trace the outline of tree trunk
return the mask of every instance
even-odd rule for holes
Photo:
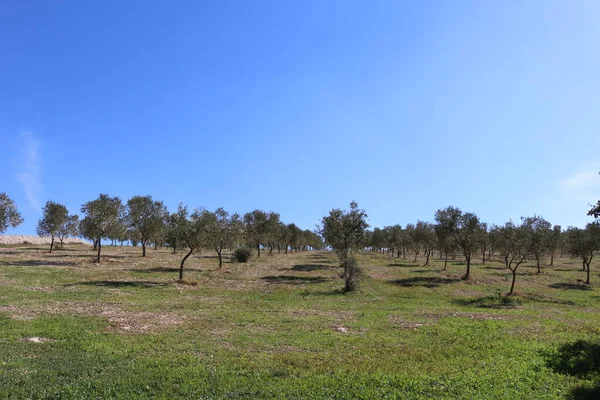
[[[288,243],[287,245],[286,243],[285,248],[284,254],[288,254]]]
[[[146,241],[144,240],[142,240],[142,243],[143,257],[147,256],[146,255]]]
[[[469,255],[467,256],[466,257],[466,272],[463,278],[463,280],[467,280],[470,279],[470,272],[471,256]]]
[[[100,258],[101,254],[101,239],[102,238],[98,239],[97,246],[97,263],[99,263],[101,262]]]
[[[448,257],[448,253],[445,253],[444,267],[443,270],[445,271],[447,268]]]
[[[512,274],[512,281],[510,290],[508,294],[509,295],[511,295],[513,293],[516,280],[516,268],[513,270],[511,270]]]
[[[190,249],[190,250],[184,257],[181,262],[180,267],[179,276],[179,280],[182,280],[183,278],[183,274],[184,264],[188,257],[192,254],[193,250],[194,249]]]
[[[427,266],[429,264],[429,260],[431,251],[426,251],[426,263],[423,265]]]
[[[486,251],[484,247],[482,254],[482,263],[485,264],[486,258]]]
[[[536,256],[537,270],[537,274],[541,273],[540,259],[539,256]]]
[[[260,257],[260,244],[257,245],[257,250],[258,252],[257,257]]]
[[[403,259],[406,259],[406,247],[405,245],[401,246],[403,247]]]
[[[591,253],[590,251],[590,257],[587,261],[587,273],[586,284],[590,284],[590,265],[593,258],[594,252],[593,254],[593,250]]]
[[[555,253],[551,253],[550,267],[551,266],[553,266],[554,254]]]
[[[222,253],[221,249],[217,248],[215,248],[218,254],[219,262],[219,270],[221,270],[222,266],[222,256],[221,251]]]
[[[415,256],[413,262],[416,262],[417,261],[418,251],[417,249],[415,252]]]
[[[52,236],[51,239],[51,241],[49,253],[52,253],[54,242],[54,236]]]
[[[591,259],[587,264],[586,284],[590,285],[590,267]]]

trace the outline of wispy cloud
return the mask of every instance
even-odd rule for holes
[[[560,184],[563,189],[571,191],[584,190],[591,190],[600,188],[600,177],[598,174],[600,171],[600,163],[592,162],[588,162],[568,177],[561,179]]]
[[[41,207],[39,196],[42,189],[41,176],[40,142],[30,133],[24,133],[20,135],[22,144],[20,156],[21,161],[17,167],[16,178],[22,185],[30,205],[38,211]]]
[[[594,203],[600,199],[600,175],[597,174],[600,172],[600,163],[591,161],[583,164],[569,175],[563,178],[558,181],[561,196],[564,201],[573,204],[577,203],[582,207],[587,209],[590,204]]]

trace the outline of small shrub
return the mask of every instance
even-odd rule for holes
[[[251,256],[252,252],[250,249],[246,248],[237,248],[234,252],[232,257],[233,261],[241,263],[245,263],[248,262]]]
[[[360,283],[364,277],[364,273],[353,256],[349,255],[342,264],[344,271],[343,275],[345,279],[345,285],[344,292],[351,292],[357,289]]]

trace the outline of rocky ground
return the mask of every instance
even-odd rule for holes
[[[0,235],[0,244],[6,245],[29,244],[49,244],[52,238],[48,237],[30,236],[23,235]],[[85,240],[77,238],[69,238],[65,240],[65,243],[82,243],[89,244],[89,242]],[[59,239],[55,239],[55,243],[59,243]]]

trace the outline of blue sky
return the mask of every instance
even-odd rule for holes
[[[244,212],[257,208],[279,212],[284,220],[311,229],[330,208],[345,207],[354,199],[366,210],[373,227],[433,219],[434,210],[451,205],[477,213],[485,222],[500,223],[535,213],[561,225],[584,225],[589,204],[600,200],[600,74],[600,3],[593,1],[334,1],[128,1],[4,1],[0,8],[0,188],[16,201],[26,223],[8,233],[33,234],[43,203],[49,199],[62,203],[74,212],[101,192],[127,199],[136,194],[150,194],[173,210],[179,203]]]

